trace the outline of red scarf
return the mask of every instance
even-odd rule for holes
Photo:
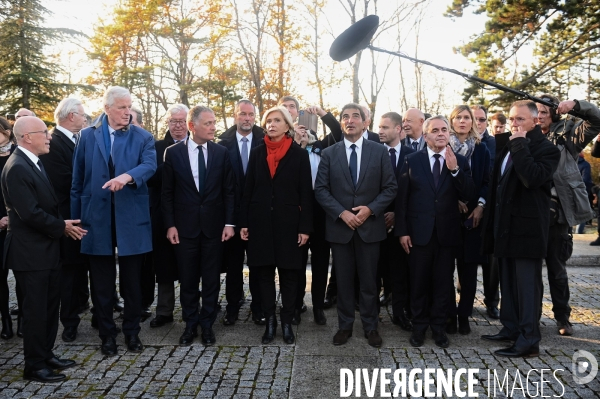
[[[271,141],[270,136],[265,136],[264,142],[266,146],[267,150],[267,161],[269,168],[271,177],[273,178],[275,174],[280,161],[284,157],[291,146],[292,142],[292,138],[285,135],[280,141],[276,142]]]

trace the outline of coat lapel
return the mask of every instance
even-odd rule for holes
[[[42,180],[50,190],[49,190],[51,194],[56,201],[58,201],[53,187],[47,176],[44,176],[38,166],[34,164],[30,158],[24,153],[20,150],[16,152],[20,156],[28,163],[32,169],[34,174],[38,176],[38,178]]]
[[[63,132],[58,129],[55,128],[53,131],[53,139],[56,139],[62,142],[64,142],[64,145],[70,149],[71,153],[73,153],[74,152],[75,144],[72,140],[67,137]]]
[[[426,149],[420,151],[420,155],[419,156],[421,165],[423,169],[425,175],[431,187],[434,192],[436,191],[433,180],[433,176],[427,150]]]
[[[215,148],[214,147],[215,143],[208,141],[207,144],[207,150],[208,158],[206,162],[206,170],[205,185],[208,180],[210,176],[211,171],[211,167],[213,163],[214,153]]]
[[[370,161],[371,155],[372,153],[371,148],[372,147],[365,143],[368,141],[363,140],[363,147],[361,151],[361,157],[360,170],[356,190],[358,190],[365,178]]]
[[[230,158],[232,165],[234,171],[237,176],[244,176],[243,167],[242,167],[240,151],[239,150],[237,139],[235,136],[228,144],[228,149]],[[248,151],[250,153],[250,147]]]
[[[180,162],[182,162],[184,172],[187,177],[189,183],[195,188],[196,186],[192,172],[191,165],[188,153],[187,141],[190,140],[189,138],[184,141],[177,143],[173,148],[178,150],[176,152],[180,159]]]
[[[350,174],[348,160],[346,154],[346,149],[344,141],[340,141],[337,145],[334,154],[336,156],[332,157],[332,161],[339,166],[350,187],[354,187]]]
[[[106,155],[106,151],[104,143],[104,139],[102,129],[102,125],[94,130],[94,133],[96,144],[99,148],[99,150],[104,158],[105,161],[108,166],[108,164],[109,158],[107,153]]]

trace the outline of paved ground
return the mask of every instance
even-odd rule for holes
[[[58,337],[55,349],[56,355],[77,360],[80,365],[65,372],[69,378],[61,384],[49,385],[27,382],[22,379],[23,359],[21,338],[0,342],[0,398],[57,398],[70,397],[137,398],[170,397],[189,398],[215,397],[222,398],[327,398],[340,396],[340,369],[345,368],[352,370],[366,368],[369,374],[375,369],[405,370],[407,378],[413,369],[440,368],[454,374],[460,369],[479,369],[475,391],[480,397],[493,396],[499,397],[550,396],[570,398],[600,398],[600,376],[583,385],[575,384],[572,373],[572,357],[577,350],[585,350],[600,360],[600,267],[600,247],[589,247],[595,235],[576,236],[575,250],[569,271],[575,333],[573,337],[558,337],[552,314],[548,287],[546,283],[543,307],[541,353],[539,358],[511,360],[494,356],[494,351],[503,346],[481,341],[479,335],[498,332],[500,322],[487,319],[482,301],[481,282],[472,319],[472,332],[469,336],[450,335],[451,347],[445,350],[437,348],[429,336],[423,348],[415,349],[408,344],[409,335],[391,323],[391,308],[382,308],[380,331],[385,344],[378,350],[370,347],[362,336],[360,321],[355,323],[353,336],[345,346],[335,347],[330,343],[338,325],[335,308],[326,311],[327,326],[319,326],[314,323],[310,306],[296,330],[297,340],[295,345],[284,345],[280,332],[272,345],[260,345],[263,327],[254,325],[250,318],[248,302],[243,306],[241,314],[244,318],[231,327],[215,325],[218,346],[204,348],[200,342],[188,348],[176,345],[183,328],[180,310],[176,314],[176,322],[158,329],[149,329],[149,320],[143,323],[141,338],[146,347],[142,354],[126,353],[122,336],[118,339],[120,355],[108,359],[100,353],[97,332],[89,326],[90,313],[84,313],[77,341],[66,345]],[[467,380],[464,374],[458,382],[458,387],[466,388]],[[310,305],[310,272],[305,302]],[[545,384],[540,384],[540,369],[551,369],[544,374]],[[360,386],[361,397],[367,397],[364,381]],[[378,381],[373,397],[381,397]],[[416,392],[408,390],[404,396],[417,396]],[[585,375],[584,363],[580,361],[581,375]],[[454,392],[443,396],[457,397],[456,386]],[[15,307],[14,295],[10,300]]]

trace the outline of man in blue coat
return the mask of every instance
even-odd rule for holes
[[[130,124],[132,100],[129,90],[116,86],[108,88],[103,99],[105,113],[95,125],[83,130],[75,152],[71,196],[71,215],[77,215],[88,234],[82,242],[81,252],[89,256],[92,297],[98,322],[103,354],[110,356],[117,354],[116,336],[117,329],[113,319],[113,303],[116,275],[115,248],[118,248],[120,285],[125,304],[123,326],[123,331],[129,351],[140,352],[144,348],[138,337],[142,307],[140,276],[144,254],[152,250],[151,228],[147,182],[156,171],[156,156],[153,136],[142,128]]]

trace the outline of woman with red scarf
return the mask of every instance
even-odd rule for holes
[[[294,129],[291,116],[285,107],[270,108],[262,117],[262,125],[266,133],[264,143],[253,149],[250,154],[244,194],[242,199],[240,220],[241,238],[248,241],[247,256],[247,263],[257,277],[261,294],[261,305],[267,322],[265,332],[262,338],[263,345],[272,342],[276,334],[277,320],[275,314],[276,301],[275,270],[278,270],[282,306],[280,314],[284,341],[289,344],[294,343],[295,339],[291,324],[294,313],[299,275],[304,272],[301,247],[306,244],[312,229],[312,188],[311,171],[308,152],[293,142]]]

